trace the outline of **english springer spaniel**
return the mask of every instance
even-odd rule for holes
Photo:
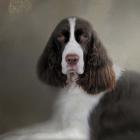
[[[105,48],[98,37],[96,32],[93,29],[89,22],[80,18],[74,17],[70,17],[63,20],[57,25],[50,38],[43,53],[40,58],[38,64],[38,75],[41,81],[42,81],[49,85],[61,88],[59,97],[55,106],[56,110],[53,119],[46,126],[43,132],[38,132],[39,128],[33,133],[28,134],[24,133],[17,136],[15,135],[4,140],[25,140],[38,139],[36,140],[63,139],[72,139],[76,140],[80,139],[89,140],[140,140],[140,110],[138,109],[140,106],[140,75],[134,72],[122,70],[118,65],[113,64],[107,53]]]

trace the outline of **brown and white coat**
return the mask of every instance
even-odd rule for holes
[[[98,37],[97,34],[92,27],[87,21],[77,17],[70,17],[63,20],[57,25],[50,38],[38,62],[37,71],[40,80],[49,85],[60,88],[60,95],[55,105],[55,111],[53,119],[47,123],[42,132],[36,131],[40,129],[37,127],[34,133],[24,132],[20,131],[20,135],[16,136],[16,135],[1,140],[19,140],[17,139],[23,140],[27,139],[30,140],[35,139],[39,140],[44,139],[70,139],[101,140],[118,140],[125,139],[129,140],[140,139],[140,111],[137,109],[140,105],[140,77],[137,73],[129,71],[121,71],[120,67],[112,63],[112,62],[107,53],[105,48]]]

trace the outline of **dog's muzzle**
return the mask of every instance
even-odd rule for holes
[[[62,54],[62,60],[61,64],[62,68],[62,73],[65,74],[72,72],[74,72],[78,74],[82,74],[84,71],[84,62],[83,55],[83,51],[80,45],[81,44],[79,44],[75,41],[70,41],[72,42],[68,42],[66,45],[64,50]]]

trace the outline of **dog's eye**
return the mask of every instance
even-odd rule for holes
[[[90,37],[86,34],[82,34],[77,37],[77,42],[81,44],[83,44],[87,42],[89,38]]]
[[[83,29],[79,29],[75,32],[75,36],[78,43],[86,43],[89,38],[88,32],[87,34],[84,30],[83,32]]]
[[[61,31],[57,36],[57,40],[62,44],[67,43],[69,39],[69,32],[65,30]]]
[[[58,34],[57,39],[60,43],[64,43],[65,41],[65,36],[62,34]]]
[[[79,42],[82,43],[86,42],[88,39],[89,38],[87,34],[81,34],[79,37]]]

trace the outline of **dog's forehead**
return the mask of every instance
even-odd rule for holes
[[[74,24],[75,24],[75,28],[74,29],[76,30],[80,28],[80,29],[85,28],[83,29],[87,29],[87,30],[92,28],[90,23],[86,20],[78,17],[69,17],[67,18],[66,18],[60,21],[56,27],[56,29],[60,30],[58,29],[63,30],[64,29],[65,30],[69,30],[70,32],[71,25]]]
[[[79,18],[77,18],[76,22],[75,29],[82,29],[82,28],[86,30],[91,30],[92,28],[91,24],[86,20]]]
[[[64,19],[60,21],[57,25],[55,29],[59,31],[60,30],[69,30],[70,28],[69,21],[66,19]]]
[[[74,24],[75,25],[75,29],[80,28],[91,28],[91,24],[86,20],[78,17],[70,17],[68,18],[67,19],[68,23],[69,21],[69,28],[71,24]]]
[[[69,29],[70,30],[72,24],[76,24],[76,22],[77,18],[75,17],[69,17],[67,18],[66,18],[60,21],[56,27],[56,29],[60,29],[58,28],[65,29]]]

